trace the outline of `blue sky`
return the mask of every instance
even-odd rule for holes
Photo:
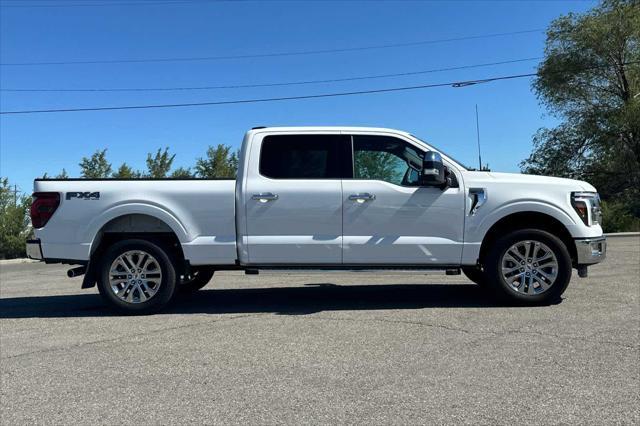
[[[561,14],[585,11],[596,4],[590,1],[345,1],[300,1],[194,2],[182,4],[143,4],[138,0],[115,6],[100,6],[113,0],[48,0],[23,2],[0,0],[1,5],[93,4],[97,6],[0,8],[0,59],[2,63],[216,56],[360,47],[546,28],[550,21]],[[168,145],[177,154],[174,166],[191,166],[210,144],[239,145],[246,129],[260,125],[350,125],[390,127],[410,131],[463,161],[476,167],[475,104],[479,105],[483,158],[494,171],[518,171],[518,163],[531,152],[533,134],[539,127],[554,125],[532,92],[529,78],[458,88],[439,88],[383,94],[283,102],[186,108],[0,116],[0,173],[30,193],[33,179],[45,172],[55,174],[65,167],[71,176],[79,176],[78,161],[98,149],[108,148],[108,157],[115,169],[122,161],[142,170],[147,153]],[[543,56],[544,32],[395,48],[340,53],[212,61],[22,66],[0,66],[1,88],[97,88],[201,86],[283,82],[417,71]],[[386,79],[294,86],[175,92],[1,93],[0,110],[7,110],[199,102],[249,98],[289,96],[435,83],[532,72],[537,61]]]

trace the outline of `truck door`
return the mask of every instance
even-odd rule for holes
[[[342,260],[342,180],[344,169],[350,171],[350,138],[336,134],[273,134],[264,136],[260,144],[257,140],[252,145],[247,182],[244,191],[244,205],[246,209],[246,246],[250,264],[340,264]]]
[[[343,220],[344,238],[343,263],[348,264],[411,264],[415,265],[436,264],[459,264],[462,252],[464,217],[464,193],[460,187],[444,189],[430,187],[421,187],[418,182],[423,154],[422,149],[402,139],[390,136],[353,135],[353,179],[344,179],[343,184]]]

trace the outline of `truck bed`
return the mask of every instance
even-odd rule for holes
[[[60,205],[45,227],[37,232],[42,241],[41,249],[44,258],[87,261],[90,256],[92,245],[97,243],[96,239],[113,227],[126,228],[128,223],[135,220],[138,225],[142,221],[149,227],[168,226],[176,235],[182,246],[185,256],[193,265],[204,264],[234,264],[236,257],[235,209],[235,180],[228,179],[38,179],[34,183],[34,192],[58,192],[60,196]]]

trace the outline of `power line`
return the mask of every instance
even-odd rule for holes
[[[127,2],[131,0],[0,0],[0,3],[48,3],[52,4],[59,3],[70,3],[68,2],[84,4],[83,3],[89,4],[94,3],[107,2],[112,3]],[[188,2],[195,2],[193,1],[209,3],[220,2],[239,2],[244,0],[137,0],[144,2],[163,2],[167,1]],[[260,1],[269,1],[267,0],[257,0]]]
[[[171,0],[161,1],[155,0],[151,1],[137,0],[114,1],[102,0],[95,2],[80,2],[80,0],[70,0],[66,2],[55,4],[52,2],[48,5],[46,0],[36,0],[30,1],[22,0],[17,4],[4,4],[10,0],[0,1],[0,8],[54,8],[77,7],[119,6],[145,6],[168,5],[184,5],[203,4],[226,3],[243,3],[251,0]],[[27,4],[34,3],[44,3],[42,4]]]
[[[443,43],[490,38],[527,34],[546,31],[543,29],[532,29],[518,31],[486,34],[448,38],[427,40],[399,43],[363,46],[347,48],[327,49],[281,52],[276,52],[257,54],[229,55],[197,57],[186,57],[178,58],[174,57],[166,58],[132,59],[96,60],[61,61],[39,62],[26,62],[0,63],[0,66],[42,66],[71,65],[104,64],[131,63],[173,62],[200,61],[208,61],[242,59],[310,55],[362,51],[406,47]]]
[[[369,94],[396,92],[441,87],[464,87],[472,85],[504,80],[508,80],[536,76],[538,73],[523,74],[493,77],[481,79],[452,82],[410,86],[377,89],[356,91],[327,93],[321,94],[266,98],[244,99],[221,101],[201,102],[168,104],[138,105],[105,107],[71,108],[34,110],[0,111],[0,115],[19,114],[52,113],[89,111],[102,111],[144,109],[172,108],[223,105],[257,103],[323,98],[349,96]]]
[[[279,2],[298,3],[311,3],[316,2],[320,3],[333,2],[337,3],[346,2],[381,3],[414,2],[441,2],[444,0],[134,0],[143,3],[170,3],[172,2],[183,3],[259,3],[270,2],[275,3]],[[18,3],[22,4],[27,3],[48,3],[52,4],[59,3],[73,3],[84,4],[103,3],[105,2],[114,4],[131,2],[133,0],[0,0],[0,3]],[[579,2],[598,1],[596,0],[528,0],[531,1],[554,2],[559,2],[574,1]],[[500,2],[521,2],[524,0],[494,0]],[[452,0],[459,2],[474,2],[478,0]]]
[[[537,76],[537,73],[531,73],[492,77],[481,79],[469,80],[421,85],[388,88],[354,91],[295,96],[232,100],[222,101],[198,102],[186,103],[139,105],[104,107],[72,108],[34,110],[0,111],[0,115],[71,112],[146,109],[190,107],[239,104],[260,103],[280,101],[312,99],[348,96],[405,91],[449,86],[457,88],[497,81],[508,80]],[[595,69],[611,67],[608,65],[600,65],[570,71],[587,71]],[[623,66],[640,63],[640,61],[631,61],[619,64]],[[559,71],[556,73],[562,73],[568,71]]]
[[[486,63],[466,65],[459,66],[425,70],[397,73],[359,76],[329,79],[296,81],[292,82],[281,82],[246,84],[207,86],[181,87],[149,88],[82,88],[78,89],[60,88],[43,89],[35,88],[25,88],[7,89],[1,88],[0,91],[7,92],[141,92],[164,91],[190,91],[207,90],[270,87],[302,85],[343,82],[408,76],[467,69],[509,64],[538,60],[543,59],[540,57],[527,58]]]
[[[125,0],[121,1],[117,0],[97,0],[93,1],[73,0],[67,0],[66,2],[55,4],[46,0],[20,0],[20,2],[15,4],[2,4],[7,2],[18,1],[16,0],[5,0],[0,2],[0,8],[54,8],[77,7],[129,6],[151,6],[174,5],[196,5],[222,3],[253,3],[269,1],[276,3],[309,3],[332,2],[342,2],[346,1],[350,2],[375,3],[395,3],[399,2],[408,3],[422,3],[441,2],[445,0],[168,0],[164,1],[160,0],[138,1]],[[538,2],[549,3],[563,1],[588,2],[595,2],[598,0],[528,0],[531,2]],[[520,2],[524,0],[481,0],[487,2],[497,2],[499,3]],[[472,2],[476,2],[480,0],[448,0],[459,3]],[[32,4],[34,3],[44,3],[42,4]]]

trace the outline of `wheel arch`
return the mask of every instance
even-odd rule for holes
[[[142,227],[143,232],[148,232],[151,225],[163,226],[171,230],[176,236],[180,242],[186,242],[190,240],[188,231],[184,225],[170,212],[161,207],[147,203],[127,203],[111,207],[102,214],[93,219],[85,229],[87,237],[85,241],[91,241],[91,252],[95,251],[96,243],[101,235],[104,231],[106,226],[120,226],[121,228],[127,226],[125,218],[138,217],[145,217],[139,220],[133,221],[128,224],[129,228],[128,232],[136,232],[135,226]]]
[[[481,262],[485,259],[488,252],[498,238],[510,232],[522,229],[537,229],[549,232],[559,238],[565,245],[571,257],[572,263],[575,264],[577,257],[577,253],[573,238],[566,226],[558,219],[548,214],[534,211],[519,212],[513,213],[501,218],[490,227],[482,241],[479,254],[479,261]]]
[[[118,215],[103,223],[95,233],[91,245],[89,266],[81,288],[93,287],[97,278],[95,274],[98,259],[108,246],[118,241],[129,239],[143,239],[154,243],[166,249],[169,256],[174,259],[176,269],[180,274],[188,267],[181,244],[181,237],[186,237],[184,232],[176,233],[176,224],[171,222],[167,223],[164,219],[152,214],[127,212],[122,215]]]

